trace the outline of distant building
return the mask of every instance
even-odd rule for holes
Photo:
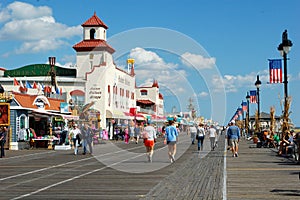
[[[265,112],[261,112],[260,115],[260,126],[261,130],[269,130],[271,125],[271,123],[270,114]],[[275,116],[275,126],[274,128],[275,132],[278,132],[280,128],[280,123],[281,125],[280,121],[280,119],[281,121],[280,116]],[[249,117],[250,119],[250,129],[253,129],[254,131],[255,121],[255,115]]]

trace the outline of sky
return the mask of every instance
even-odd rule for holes
[[[270,113],[270,107],[275,106],[275,115],[281,115],[283,103],[283,84],[269,84],[268,59],[274,59],[281,58],[277,48],[280,43],[283,31],[287,28],[289,39],[294,43],[288,55],[287,69],[288,73],[288,93],[292,98],[290,118],[296,126],[300,126],[300,95],[298,91],[300,84],[300,49],[298,44],[300,40],[299,12],[300,1],[296,0],[283,1],[279,0],[188,0],[184,1],[162,0],[145,1],[141,0],[112,0],[108,1],[98,0],[66,0],[62,1],[52,0],[30,0],[18,1],[0,0],[0,67],[7,69],[15,69],[29,64],[48,63],[48,56],[56,56],[58,66],[74,66],[76,62],[76,53],[72,46],[81,41],[83,34],[81,25],[95,13],[109,27],[107,31],[108,42],[116,51],[113,55],[118,67],[126,69],[126,58],[135,58],[136,79],[138,86],[146,85],[157,79],[165,101],[165,110],[170,113],[172,109],[179,111],[187,111],[188,100],[192,99],[198,115],[213,119],[225,124],[229,121],[246,97],[247,92],[256,89],[254,84],[258,74],[262,83],[260,90],[260,111]],[[254,115],[258,104],[250,104],[250,115]]]

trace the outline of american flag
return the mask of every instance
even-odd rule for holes
[[[244,111],[247,111],[247,102],[242,101],[242,105],[241,103],[242,107],[243,112]]]
[[[256,90],[251,90],[250,93],[250,103],[257,103],[257,97]]]
[[[273,60],[269,60],[269,72],[270,84],[275,83],[282,83],[282,65],[281,67],[282,62],[281,59],[271,59]]]

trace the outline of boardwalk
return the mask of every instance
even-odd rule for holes
[[[220,137],[218,148],[214,151],[210,151],[207,138],[205,145],[204,152],[198,153],[196,145],[190,145],[190,138],[182,133],[178,147],[177,161],[171,165],[167,158],[166,146],[159,140],[155,148],[153,163],[147,163],[144,153],[145,149],[142,143],[137,144],[133,143],[113,142],[107,141],[95,146],[95,155],[73,155],[71,151],[28,150],[16,151],[7,151],[7,157],[0,160],[0,199],[136,199],[299,199],[300,195],[298,173],[300,169],[293,161],[277,156],[273,149],[267,149],[249,148],[249,144],[246,140],[241,142],[240,157],[232,158],[230,153],[225,150],[224,141],[224,136]]]

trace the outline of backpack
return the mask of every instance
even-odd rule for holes
[[[204,134],[203,130],[198,127],[197,130],[197,136],[200,137],[204,137],[205,133]]]

